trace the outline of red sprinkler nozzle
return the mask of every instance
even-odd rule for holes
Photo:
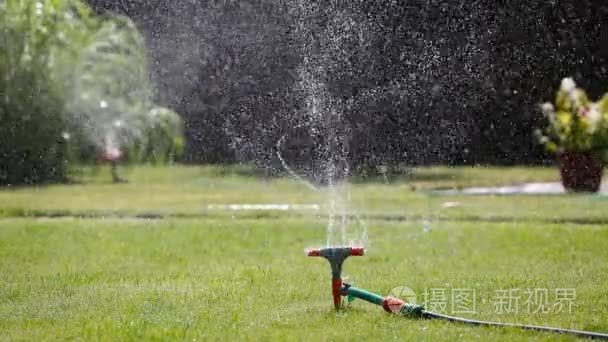
[[[343,262],[350,256],[363,256],[366,250],[362,247],[329,247],[331,248],[312,249],[307,252],[307,256],[323,257],[330,262],[332,273],[332,292],[335,308],[338,309],[341,307],[341,291],[343,283],[341,276]]]

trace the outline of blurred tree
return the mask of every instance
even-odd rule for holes
[[[0,51],[0,123],[0,184],[36,183],[67,180],[69,161],[93,160],[96,151],[111,154],[121,153],[136,161],[150,159],[144,151],[153,151],[154,159],[166,161],[175,157],[183,148],[181,120],[174,112],[153,110],[152,95],[144,42],[134,24],[125,17],[112,16],[96,17],[86,5],[77,0],[8,0],[0,3],[0,38],[3,47]]]
[[[69,64],[77,59],[77,52],[81,47],[81,39],[92,27],[89,13],[86,7],[75,1],[41,1],[7,0],[0,3],[0,37],[2,48],[0,52],[0,91],[1,96],[0,113],[0,184],[28,183],[65,180],[66,172],[67,143],[62,135],[67,124],[66,119],[62,114],[64,101],[61,84],[57,82],[60,61]]]
[[[148,113],[150,123],[146,131],[147,142],[143,147],[143,160],[155,163],[172,163],[183,154],[185,146],[185,141],[183,135],[183,124],[179,115],[175,112],[169,109],[162,107],[154,107]]]

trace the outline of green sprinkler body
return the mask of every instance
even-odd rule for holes
[[[401,299],[390,296],[384,297],[368,291],[354,287],[348,284],[344,284],[340,293],[344,296],[348,296],[349,300],[356,298],[378,305],[383,307],[385,311],[396,314],[416,318],[422,318],[425,312],[423,306],[405,302]]]
[[[311,249],[307,251],[307,256],[322,257],[328,260],[330,264],[332,276],[332,292],[334,307],[339,310],[342,306],[342,295],[351,299],[358,298],[371,303],[382,306],[388,312],[421,317],[424,307],[406,303],[400,299],[393,297],[384,297],[365,290],[354,287],[349,284],[343,283],[341,275],[344,261],[350,256],[363,256],[366,250],[362,247],[328,247],[330,248]]]

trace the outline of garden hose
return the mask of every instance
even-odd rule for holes
[[[608,334],[593,332],[578,330],[541,326],[507,323],[494,322],[460,318],[423,310],[423,317],[426,318],[447,320],[447,321],[463,323],[472,325],[483,326],[506,327],[521,328],[521,329],[547,332],[563,334],[572,334],[580,337],[597,339],[608,340]]]
[[[393,297],[384,297],[374,293],[361,289],[357,288],[345,283],[342,287],[341,294],[348,297],[349,302],[357,298],[381,306],[388,312],[412,318],[440,319],[452,322],[464,323],[470,325],[494,327],[507,327],[529,330],[565,334],[571,334],[580,337],[596,339],[608,340],[608,334],[568,329],[520,324],[493,322],[462,318],[442,314],[425,310],[424,306],[404,302],[403,300]]]
[[[529,330],[565,334],[571,334],[580,337],[596,339],[608,340],[608,334],[568,329],[541,326],[483,321],[478,320],[461,318],[428,311],[421,305],[406,302],[398,298],[390,296],[386,297],[361,289],[354,287],[349,284],[342,282],[341,272],[344,261],[351,256],[361,256],[365,254],[365,249],[362,247],[329,247],[327,248],[315,248],[307,250],[306,255],[313,257],[322,257],[329,261],[331,269],[332,279],[332,294],[335,308],[339,310],[342,306],[342,296],[346,296],[350,302],[358,298],[376,305],[382,306],[387,312],[400,315],[411,318],[415,318],[438,319],[478,326],[519,328]]]

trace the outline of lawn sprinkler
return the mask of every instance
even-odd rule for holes
[[[307,252],[307,256],[323,257],[329,261],[332,275],[332,294],[335,308],[340,310],[342,300],[341,300],[343,284],[341,275],[342,271],[342,266],[345,260],[350,256],[362,256],[366,253],[363,247],[332,247],[330,248],[312,249]]]
[[[417,305],[406,303],[400,299],[393,297],[385,297],[354,287],[347,283],[343,283],[341,275],[344,261],[350,256],[363,256],[366,250],[362,247],[328,247],[330,248],[312,249],[308,250],[307,255],[315,257],[323,257],[329,261],[332,275],[332,294],[335,308],[339,310],[342,306],[342,296],[347,296],[351,302],[355,297],[383,307],[387,311],[393,313],[401,313],[409,315],[421,315],[423,307]]]
[[[366,253],[364,247],[329,247],[327,248],[311,249],[307,251],[307,256],[318,257],[322,257],[328,260],[330,264],[332,276],[332,293],[335,310],[340,310],[342,307],[342,296],[348,297],[348,302],[351,302],[357,298],[376,305],[381,306],[389,313],[403,316],[411,318],[426,319],[439,319],[454,322],[478,326],[505,327],[519,328],[527,330],[539,331],[563,334],[572,334],[580,337],[596,339],[608,340],[608,334],[568,329],[540,326],[484,321],[463,318],[446,315],[426,310],[424,306],[413,303],[408,303],[401,299],[390,296],[385,297],[362,289],[357,288],[347,283],[343,283],[341,275],[344,261],[350,256],[362,256]]]
[[[111,168],[111,172],[112,178],[114,183],[120,183],[126,181],[118,175],[118,170],[117,170],[119,163],[123,161],[125,157],[125,154],[115,141],[112,134],[107,134],[105,141],[105,145],[103,149],[98,156],[98,160],[101,162],[106,162],[110,164]],[[118,120],[115,124],[116,127],[120,127],[121,123]]]

